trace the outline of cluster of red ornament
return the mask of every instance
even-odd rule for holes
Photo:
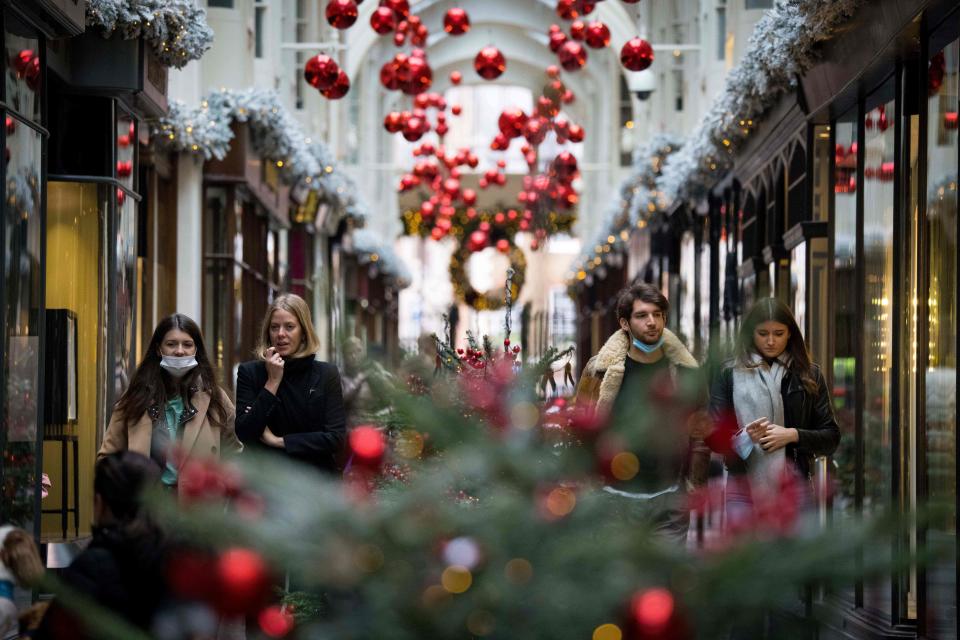
[[[17,77],[25,80],[29,89],[35,92],[40,88],[41,72],[39,55],[33,49],[25,49],[20,51],[11,58],[11,66],[15,72]]]
[[[346,95],[350,87],[350,79],[331,56],[320,54],[309,59],[305,64],[304,73],[305,80],[325,97],[329,99],[339,99]]]
[[[559,25],[551,25],[548,34],[548,44],[552,52],[556,53],[563,68],[568,71],[580,70],[587,62],[587,51],[581,42],[594,49],[602,49],[609,45],[611,38],[610,30],[604,23],[598,20],[587,23],[580,19],[593,12],[597,3],[603,0],[558,0],[556,10],[560,19],[572,21],[568,36]],[[649,67],[655,58],[652,46],[646,40],[636,37],[627,41],[621,49],[620,57],[622,65],[630,71],[641,71]],[[639,0],[624,0],[631,3]]]

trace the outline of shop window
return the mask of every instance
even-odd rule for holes
[[[832,356],[832,394],[835,413],[841,432],[840,445],[834,454],[835,486],[831,515],[837,526],[855,518],[857,501],[856,428],[858,338],[857,253],[857,140],[858,114],[856,107],[834,123],[836,164],[833,182],[833,245],[832,320],[834,348]],[[853,584],[839,593],[852,604],[854,600]]]
[[[121,188],[117,188],[114,195],[117,213],[113,230],[113,246],[116,252],[114,260],[114,279],[110,289],[116,294],[111,297],[110,321],[113,329],[112,340],[113,372],[113,394],[109,401],[109,407],[119,398],[128,386],[137,364],[135,359],[137,282],[138,278],[137,259],[137,215],[136,202],[130,194]]]
[[[831,127],[827,125],[815,125],[813,133],[813,139],[812,170],[811,174],[813,195],[811,211],[811,218],[816,221],[827,221],[829,216],[829,205],[831,181],[830,177],[831,157],[834,153],[834,146],[832,140]]]
[[[34,520],[36,500],[36,457],[38,437],[38,418],[40,337],[44,321],[41,314],[44,307],[41,297],[42,213],[42,135],[22,121],[6,113],[6,152],[9,158],[4,173],[3,259],[5,333],[2,348],[2,377],[5,394],[3,423],[0,431],[2,495],[0,502],[0,520],[30,529]]]
[[[266,15],[267,7],[266,3],[258,2],[254,6],[254,29],[255,51],[255,58],[263,58],[266,45]]]
[[[929,64],[928,91],[926,220],[929,256],[927,271],[928,350],[924,372],[925,394],[926,474],[929,498],[947,510],[931,522],[927,534],[928,542],[946,551],[949,555],[927,569],[927,634],[931,639],[956,638],[957,622],[956,540],[957,413],[956,396],[958,302],[957,298],[958,158],[958,104],[960,100],[960,41],[956,40],[932,56]]]
[[[727,28],[726,21],[726,7],[718,7],[716,10],[716,60],[725,60],[726,56],[726,40],[727,36],[726,32]]]

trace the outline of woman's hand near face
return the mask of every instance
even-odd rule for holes
[[[770,423],[766,427],[764,435],[760,438],[759,443],[766,453],[778,450],[789,444],[798,442],[799,438],[798,430],[792,428],[788,428]]]
[[[266,350],[266,357],[265,364],[268,376],[265,388],[273,394],[276,395],[284,373],[284,361],[275,348],[271,347]]]
[[[271,431],[269,427],[265,427],[261,437],[261,441],[268,446],[274,448],[284,448],[284,441],[282,437],[278,437]]]

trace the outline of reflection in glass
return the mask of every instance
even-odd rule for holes
[[[136,169],[135,162],[135,150],[137,145],[136,124],[132,117],[121,111],[117,114],[116,127],[115,149],[116,161],[116,177],[120,183],[129,189],[134,190]]]
[[[116,282],[115,301],[113,322],[114,336],[113,342],[115,383],[113,400],[117,400],[129,384],[135,366],[134,339],[137,265],[136,246],[136,233],[137,229],[135,200],[118,188],[116,192],[117,212],[115,237],[116,247]]]
[[[806,258],[807,244],[805,242],[798,245],[791,250],[790,269],[790,298],[791,306],[798,325],[805,338],[809,342],[806,321],[807,291],[807,281],[806,270],[807,262]]]
[[[40,55],[39,41],[31,29],[22,23],[13,15],[8,12],[5,17],[4,47],[6,60],[5,71],[6,96],[8,105],[24,117],[39,123],[41,116],[41,92],[42,70]]]
[[[41,215],[41,135],[23,122],[7,115],[7,150],[9,157],[5,175],[3,273],[5,287],[4,308],[6,327],[5,359],[2,372],[6,387],[6,401],[3,427],[5,431],[5,448],[2,453],[3,485],[0,500],[0,521],[30,528],[34,516],[35,456],[37,446],[39,350],[39,340],[41,325]]]
[[[929,98],[927,136],[928,186],[926,190],[929,249],[928,283],[929,351],[925,369],[927,480],[930,499],[948,508],[941,518],[932,522],[927,537],[930,543],[939,544],[950,552],[951,556],[928,569],[928,635],[932,638],[956,638],[957,621],[956,602],[956,424],[957,311],[958,147],[958,117],[960,41],[955,41],[931,58],[928,89]]]

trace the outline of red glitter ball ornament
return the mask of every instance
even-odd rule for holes
[[[388,7],[381,6],[376,8],[371,15],[370,22],[371,27],[378,35],[385,35],[393,31],[396,27],[396,13]]]
[[[385,439],[383,433],[375,427],[367,425],[357,427],[350,432],[349,439],[349,444],[355,463],[369,467],[376,467],[381,463],[386,447]]]
[[[587,26],[585,36],[586,43],[589,47],[597,49],[605,47],[609,45],[611,37],[609,28],[602,22],[598,21],[594,21]]]
[[[567,137],[570,142],[577,143],[582,142],[585,136],[584,129],[580,125],[570,124],[567,130]]]
[[[387,7],[394,11],[398,19],[408,18],[410,14],[410,8],[408,0],[382,0],[382,5]]]
[[[398,133],[403,127],[403,119],[400,112],[389,112],[385,118],[384,123],[385,129],[390,133]]]
[[[294,618],[290,611],[282,607],[274,605],[263,609],[259,614],[257,620],[262,631],[268,636],[272,638],[279,638],[288,634],[294,627]]]
[[[350,88],[350,81],[346,72],[341,69],[336,80],[333,85],[324,90],[321,91],[321,94],[328,99],[339,99],[345,96],[348,92]]]
[[[470,21],[469,16],[465,10],[461,8],[450,8],[444,16],[444,31],[454,36],[464,34],[468,32],[470,28]]]
[[[580,11],[578,10],[579,0],[558,0],[556,10],[559,17],[565,20],[574,20],[580,16]]]
[[[329,24],[335,28],[340,29],[346,29],[353,25],[356,21],[358,16],[358,8],[355,0],[330,0],[326,8],[326,18]]]
[[[587,51],[581,43],[574,41],[568,41],[558,50],[558,57],[563,68],[568,71],[575,71],[580,69],[586,64],[587,58]]]
[[[227,615],[238,615],[255,611],[270,598],[272,589],[270,572],[267,564],[259,553],[253,550],[244,548],[232,548],[223,552],[217,561],[216,570],[218,589],[215,605],[218,612]]]
[[[565,33],[561,31],[558,31],[549,33],[548,45],[551,51],[555,53],[566,43],[568,39]]]
[[[506,59],[499,49],[493,46],[486,46],[479,51],[474,61],[474,67],[477,73],[485,80],[493,80],[499,77],[506,70]]]
[[[649,42],[638,37],[635,37],[626,42],[622,48],[620,55],[621,62],[625,68],[631,71],[641,71],[647,69],[654,62],[654,52],[652,47]]]
[[[570,37],[575,40],[581,41],[585,39],[586,31],[586,24],[580,20],[576,20],[571,24],[570,29]]]
[[[509,139],[521,136],[525,125],[528,117],[521,108],[512,108],[502,112],[498,120],[498,125],[500,132]]]
[[[311,58],[305,63],[304,72],[305,79],[310,85],[319,90],[322,91],[330,87],[338,80],[340,69],[335,60],[325,54],[320,54]]]

